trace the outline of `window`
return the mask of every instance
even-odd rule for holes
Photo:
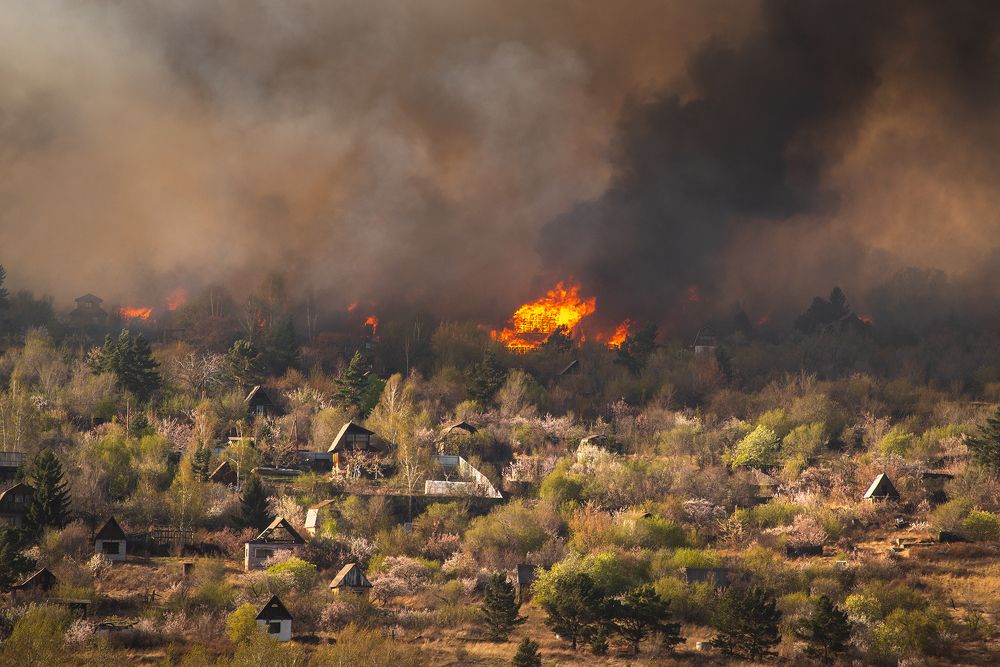
[[[120,552],[120,547],[118,541],[102,541],[102,550],[104,554],[111,555],[118,555]]]
[[[268,624],[268,633],[273,635],[276,634],[280,634],[281,630],[281,621],[269,621]]]
[[[259,560],[265,560],[271,557],[274,553],[272,549],[258,548],[255,551],[254,557]]]

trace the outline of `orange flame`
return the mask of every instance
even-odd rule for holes
[[[369,315],[365,321],[365,325],[370,326],[372,330],[372,334],[376,334],[379,323],[378,318],[373,315]]]
[[[149,320],[152,314],[152,309],[144,307],[124,307],[119,309],[118,314],[125,319],[140,320],[144,321]]]
[[[606,344],[608,348],[613,349],[619,348],[624,342],[629,332],[631,321],[626,318],[615,330],[609,339]]]
[[[556,286],[545,295],[533,302],[525,304],[517,309],[511,319],[511,327],[505,327],[501,332],[492,331],[493,338],[505,344],[509,349],[520,352],[536,349],[559,327],[565,327],[570,336],[581,320],[596,311],[596,298],[582,299],[579,295],[580,286],[576,285],[567,287],[560,281]]]
[[[170,311],[175,311],[186,303],[188,296],[187,290],[183,288],[177,288],[168,295],[166,301],[167,309]]]
[[[355,302],[348,305],[347,310],[348,312],[352,313],[357,309],[358,305],[359,304]]]

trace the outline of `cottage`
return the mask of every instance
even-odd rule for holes
[[[75,299],[76,307],[69,315],[70,320],[76,325],[84,327],[97,326],[103,325],[107,322],[108,316],[107,312],[101,307],[102,299],[89,293]]]
[[[339,594],[342,592],[347,592],[367,597],[373,585],[367,578],[361,568],[357,563],[349,563],[341,568],[339,572],[331,582],[329,588],[335,594]]]
[[[442,427],[440,434],[436,440],[437,448],[439,454],[443,454],[455,447],[449,447],[449,441],[458,439],[472,435],[479,431],[466,421],[457,421],[447,424]]]
[[[112,516],[105,523],[95,534],[95,553],[104,555],[110,560],[116,562],[126,560],[126,548],[127,540],[126,535],[114,517]]]
[[[0,488],[6,483],[14,481],[20,468],[24,465],[26,458],[26,454],[22,452],[12,451],[0,452]]]
[[[20,583],[14,586],[13,589],[19,591],[35,591],[46,592],[54,588],[57,583],[57,579],[53,573],[46,568],[42,568]]]
[[[346,466],[347,460],[351,455],[360,453],[367,454],[384,454],[384,448],[378,443],[376,434],[352,421],[344,424],[328,450],[332,457],[332,466],[338,470],[342,470]]]
[[[19,529],[27,528],[27,515],[34,493],[34,488],[22,482],[13,485],[0,493],[0,524]]]
[[[307,511],[305,522],[305,529],[310,535],[315,536],[319,530],[321,530],[324,523],[333,517],[331,516],[335,500],[329,499],[311,506]]]
[[[272,596],[256,616],[257,626],[271,638],[278,641],[290,641],[292,635],[291,626],[293,618],[287,609],[277,596]]]
[[[682,580],[689,584],[698,583],[708,583],[719,589],[728,587],[730,584],[729,576],[730,572],[728,568],[706,567],[685,567],[681,569]]]
[[[864,499],[874,502],[878,501],[897,500],[901,497],[898,492],[887,475],[881,472],[874,480],[864,495]]]
[[[757,502],[765,503],[774,498],[780,485],[779,481],[770,475],[760,470],[753,469],[751,473],[756,489],[755,498]]]
[[[208,477],[208,481],[229,486],[235,486],[238,482],[238,476],[236,471],[228,461],[223,461],[218,466]]]
[[[245,399],[251,418],[280,416],[282,411],[278,405],[273,401],[265,388],[257,384],[249,393]]]
[[[301,551],[305,543],[304,539],[299,535],[288,521],[282,517],[277,517],[256,537],[245,544],[245,557],[244,564],[245,570],[258,569],[266,561],[280,551],[289,551],[295,554]]]

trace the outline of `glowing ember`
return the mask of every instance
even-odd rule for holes
[[[152,314],[152,308],[135,307],[133,308],[129,307],[119,308],[118,315],[125,319],[148,321]]]
[[[858,319],[867,325],[872,325],[874,322],[874,318],[870,315],[866,314],[858,315]]]
[[[627,319],[619,325],[606,343],[607,347],[613,349],[619,348],[625,340],[629,332],[631,321]]]
[[[756,324],[758,327],[762,327],[768,324],[770,319],[768,314],[764,314],[757,319]]]
[[[357,309],[358,305],[359,304],[355,302],[348,305],[347,310],[348,312],[352,313]]]
[[[700,289],[697,285],[693,285],[688,287],[686,293],[686,298],[687,302],[692,303],[698,303],[702,302],[703,298]]]
[[[187,290],[183,288],[179,288],[172,291],[167,297],[166,301],[167,309],[170,311],[175,311],[186,303],[188,296]]]
[[[538,348],[560,326],[565,327],[567,335],[571,335],[581,320],[596,311],[596,298],[582,299],[579,295],[579,286],[575,285],[568,287],[560,282],[544,296],[533,302],[525,304],[516,310],[510,321],[511,326],[492,334],[494,339],[504,343],[511,350],[523,352]]]
[[[376,334],[379,323],[378,318],[373,315],[369,315],[365,321],[365,325],[370,326],[372,330],[372,334]]]

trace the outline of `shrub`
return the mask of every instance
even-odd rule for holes
[[[313,586],[316,580],[317,568],[313,563],[307,562],[296,557],[293,557],[267,568],[267,574],[274,576],[281,576],[283,575],[291,577],[292,588],[300,592],[306,592]]]
[[[730,464],[734,467],[745,467],[762,468],[776,463],[780,440],[774,430],[764,425],[758,425],[755,429],[738,442],[731,453]]]
[[[237,643],[241,643],[246,641],[258,633],[258,625],[256,619],[258,611],[253,605],[248,603],[240,606],[228,616],[226,624],[227,634],[232,641]]]
[[[876,624],[872,630],[871,645],[872,654],[877,658],[890,661],[898,661],[906,659],[917,659],[925,656],[939,654],[945,650],[944,639],[947,629],[947,624],[944,616],[932,610],[914,610],[896,609],[880,623]]]
[[[984,541],[996,539],[1000,533],[1000,522],[997,515],[988,511],[976,510],[971,510],[962,522],[962,526],[963,532],[973,540]]]
[[[55,665],[64,664],[65,654],[64,636],[71,623],[72,618],[67,609],[44,605],[30,608],[14,625],[12,633],[3,643],[0,655],[0,664],[9,665]],[[29,657],[33,662],[25,663]]]

